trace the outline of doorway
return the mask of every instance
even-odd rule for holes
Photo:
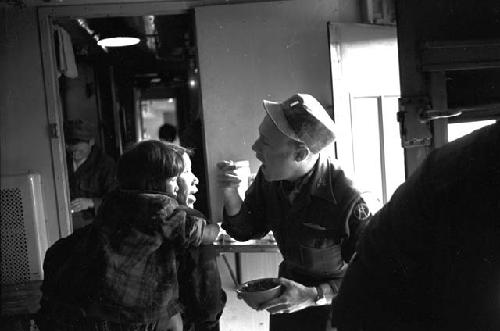
[[[209,214],[206,190],[206,179],[203,131],[200,106],[200,88],[198,76],[196,41],[193,10],[184,5],[168,4],[157,6],[136,6],[132,4],[125,6],[112,5],[41,8],[40,13],[44,67],[47,73],[45,83],[48,93],[48,106],[53,110],[52,121],[59,127],[60,137],[63,138],[64,122],[73,119],[82,119],[90,123],[97,129],[96,145],[116,161],[127,147],[141,140],[159,138],[159,128],[167,122],[177,130],[176,142],[194,149],[193,167],[200,179],[197,208],[205,214]],[[65,217],[60,220],[61,234],[64,236],[72,232],[71,214],[68,206],[70,190],[66,162],[65,143],[63,139],[54,142],[53,157],[62,179],[57,185],[58,202]],[[97,42],[108,36],[125,36],[139,37],[139,44],[120,47],[103,47]],[[73,48],[73,59],[60,50]],[[67,71],[68,61],[73,70]],[[70,45],[62,45],[69,41]]]
[[[364,24],[330,23],[329,28],[330,48],[335,117],[339,132],[337,140],[338,158],[347,174],[362,193],[370,208],[374,213],[389,201],[395,190],[405,180],[404,165],[404,153],[401,144],[397,119],[398,99],[400,95],[397,39],[395,26],[381,26]]]

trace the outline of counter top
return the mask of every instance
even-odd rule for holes
[[[279,249],[276,243],[276,241],[267,239],[255,240],[251,240],[242,242],[231,240],[221,240],[221,239],[214,242],[217,252],[251,253],[254,252],[258,253],[261,252],[279,252]]]

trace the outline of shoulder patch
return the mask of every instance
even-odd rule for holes
[[[371,214],[369,209],[365,202],[360,202],[356,204],[353,209],[353,213],[356,218],[362,221],[363,221],[369,218]]]

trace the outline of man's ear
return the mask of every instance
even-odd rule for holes
[[[90,146],[94,146],[95,144],[95,140],[96,139],[92,138],[89,140],[89,144]]]
[[[299,145],[296,149],[295,154],[295,158],[294,158],[296,162],[300,162],[306,159],[308,156],[310,152],[308,148],[304,145]]]

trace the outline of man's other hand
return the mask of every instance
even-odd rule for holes
[[[258,310],[266,310],[271,314],[288,313],[292,313],[306,308],[315,305],[316,290],[313,288],[307,287],[294,281],[282,277],[278,279],[284,288],[283,292],[280,296],[265,303],[260,306]]]
[[[83,210],[89,209],[94,207],[94,202],[92,198],[77,198],[75,199],[70,202],[71,213],[75,213],[79,212]]]

